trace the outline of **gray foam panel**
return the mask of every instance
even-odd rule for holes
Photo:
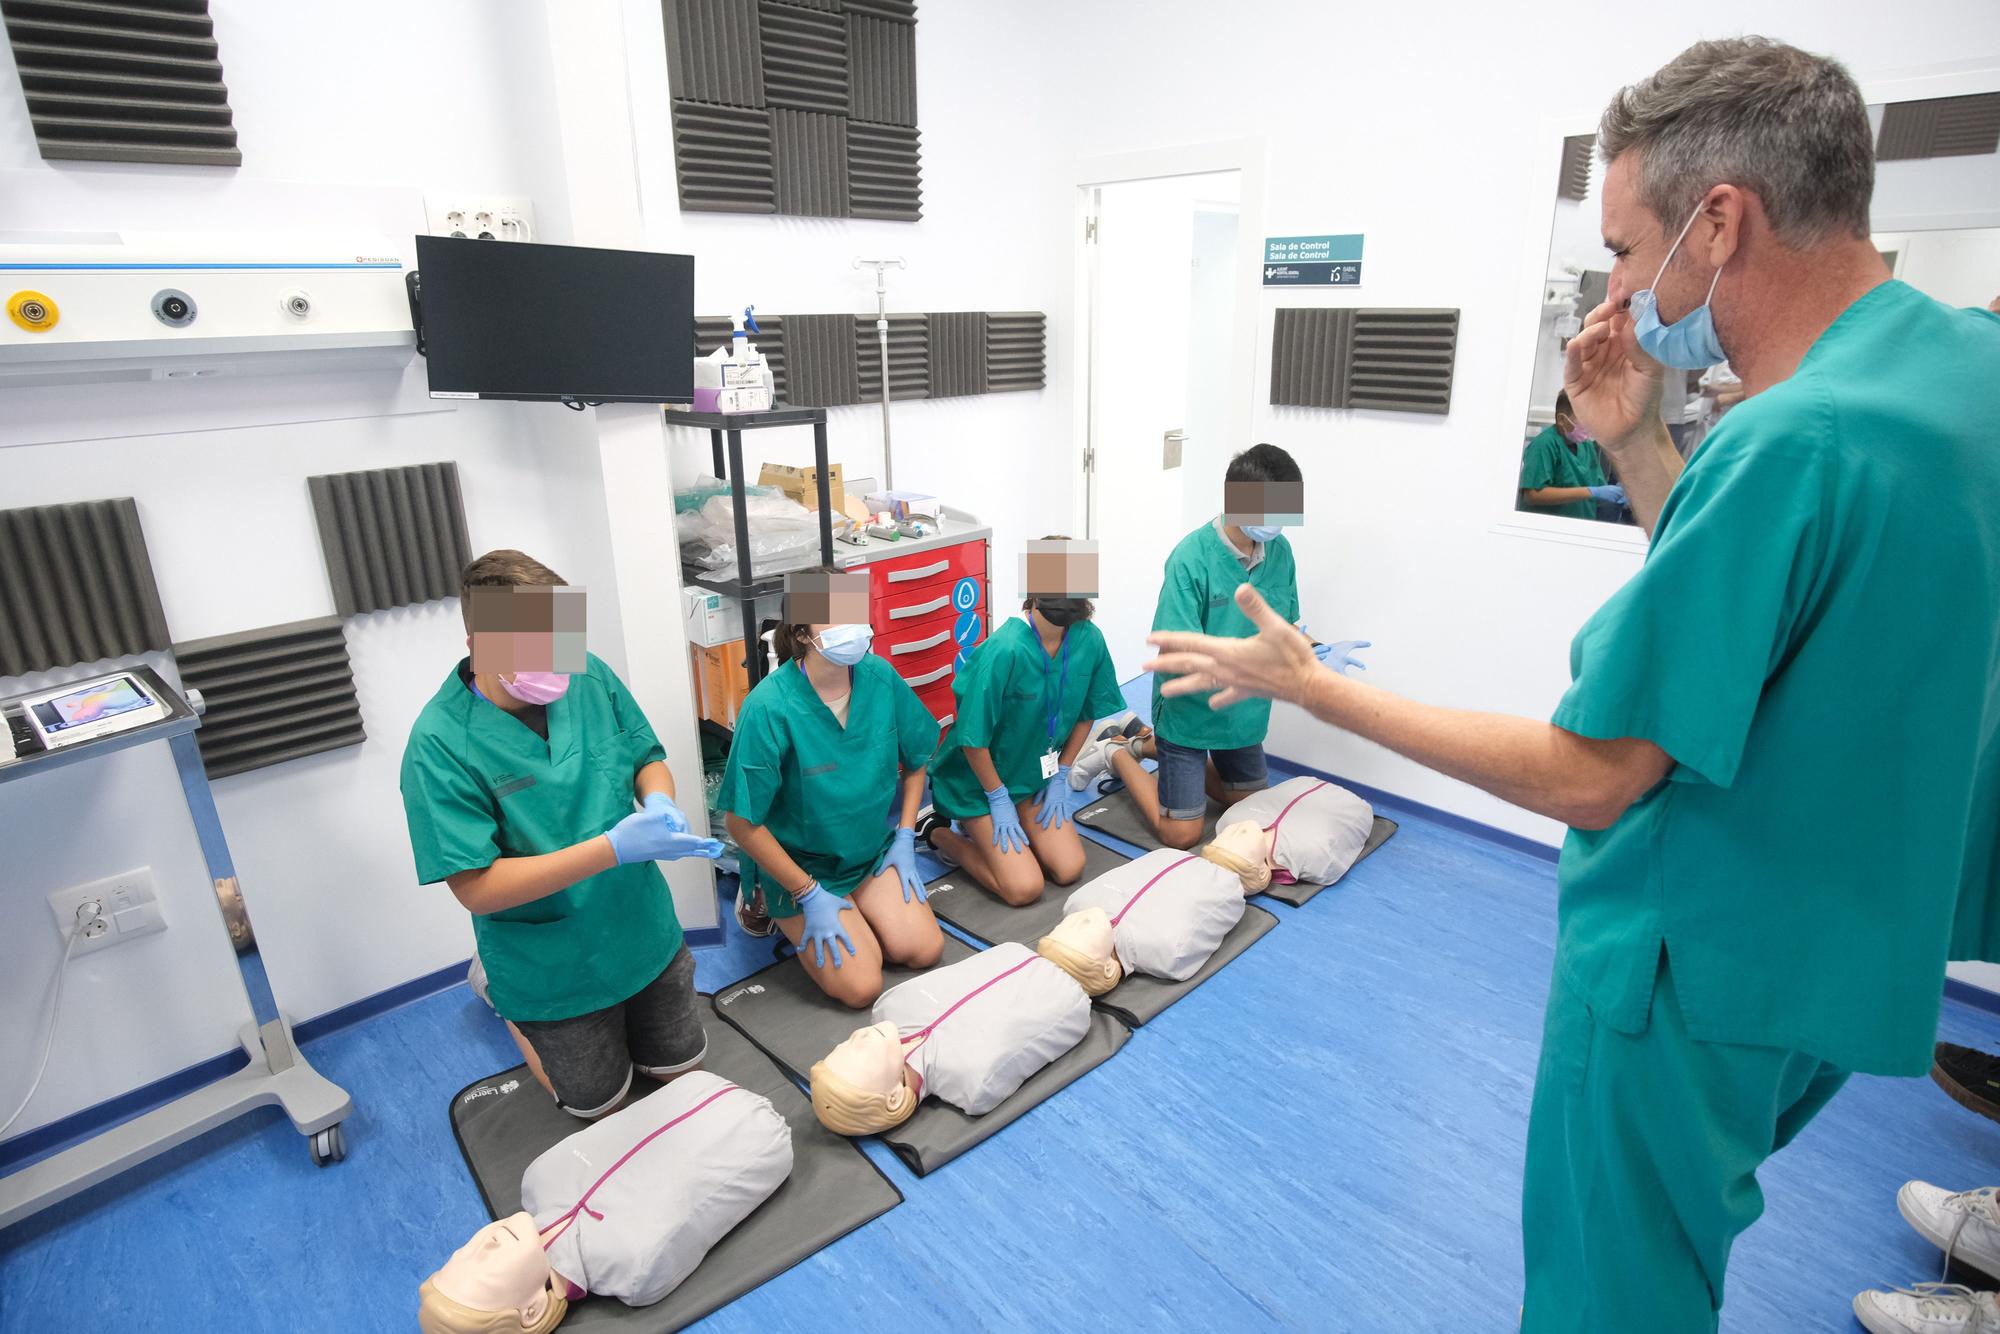
[[[987,316],[982,312],[931,313],[928,317],[931,355],[930,392],[933,398],[982,394],[987,391]]]
[[[22,675],[59,666],[100,661],[168,647],[169,636],[135,501],[127,498],[0,510],[0,676]]]
[[[314,476],[307,480],[337,613],[344,617],[458,595],[460,574],[472,556],[456,463],[441,462],[407,467]]]
[[[173,649],[184,686],[200,690],[207,708],[195,735],[208,776],[213,779],[363,742],[365,736],[340,617],[322,618],[178,644]]]
[[[929,396],[929,356],[928,323],[923,315],[890,315],[888,360],[891,400],[924,398]],[[858,316],[854,319],[860,401],[878,402],[882,392],[882,361],[880,340],[874,316]]]

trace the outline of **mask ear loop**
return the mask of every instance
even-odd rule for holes
[[[1707,198],[1706,194],[1688,218],[1663,261],[1650,290],[1657,292],[1657,286],[1673,256],[1706,205]],[[1711,286],[1703,304],[1709,304],[1718,285],[1721,266],[1718,266],[1712,279]]]

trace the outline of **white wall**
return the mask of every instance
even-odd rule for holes
[[[1510,397],[1508,368],[1535,321],[1518,303],[1526,232],[1548,236],[1548,205],[1524,210],[1524,182],[1557,148],[1541,132],[1546,118],[1579,112],[1588,124],[1619,84],[1647,74],[1700,36],[1762,31],[1846,58],[1860,75],[2000,53],[2000,11],[1986,5],[1920,0],[1885,28],[1870,8],[1754,0],[1722,13],[1606,4],[1444,5],[1422,15],[1296,3],[1225,16],[1198,0],[1112,0],[1089,6],[1044,3],[1041,26],[1064,35],[1044,50],[1054,152],[1084,157],[1253,134],[1267,138],[1270,167],[1264,210],[1269,235],[1366,232],[1364,284],[1358,292],[1264,296],[1257,401],[1265,401],[1271,309],[1283,303],[1458,307],[1462,313],[1452,411],[1445,419],[1258,408],[1255,435],[1293,450],[1306,470],[1309,522],[1293,539],[1299,553],[1303,605],[1317,634],[1373,639],[1367,680],[1418,698],[1460,707],[1547,716],[1567,683],[1567,644],[1578,626],[1637,568],[1637,554],[1495,532],[1513,501],[1486,451],[1518,449],[1524,404]],[[1553,840],[1558,828],[1301,717],[1276,722],[1281,754],[1529,835]],[[1067,236],[1067,203],[1054,200],[1043,224]]]
[[[1984,308],[2000,294],[2000,226],[1976,230],[1909,233],[1906,237],[1900,276],[1903,281],[1947,304]]]

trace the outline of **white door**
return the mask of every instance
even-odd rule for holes
[[[1150,654],[1144,640],[1152,625],[1165,557],[1192,526],[1190,516],[1219,510],[1222,476],[1194,476],[1180,458],[1216,454],[1217,442],[1197,436],[1225,431],[1228,380],[1234,366],[1234,285],[1230,279],[1236,251],[1238,172],[1103,183],[1089,188],[1095,222],[1088,341],[1089,432],[1081,453],[1091,537],[1100,543],[1100,590],[1096,614],[1122,681],[1131,678]]]

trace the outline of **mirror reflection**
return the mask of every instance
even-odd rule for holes
[[[1603,163],[1596,157],[1594,135],[1565,138],[1543,283],[1529,402],[1520,441],[1520,468],[1515,496],[1516,511],[1613,524],[1634,524],[1613,465],[1572,415],[1563,388],[1563,356],[1568,340],[1581,330],[1584,317],[1606,298],[1613,256],[1603,245],[1600,228]],[[2000,309],[2000,165],[1993,150],[1966,152],[1957,144],[1900,131],[1894,109],[1918,104],[1871,105],[1870,116],[1877,133],[1878,159],[1872,218],[1874,242],[1894,277],[1948,304]],[[1701,371],[1667,371],[1662,406],[1669,432],[1683,456],[1689,456],[1743,397],[1742,384],[1726,363]]]

